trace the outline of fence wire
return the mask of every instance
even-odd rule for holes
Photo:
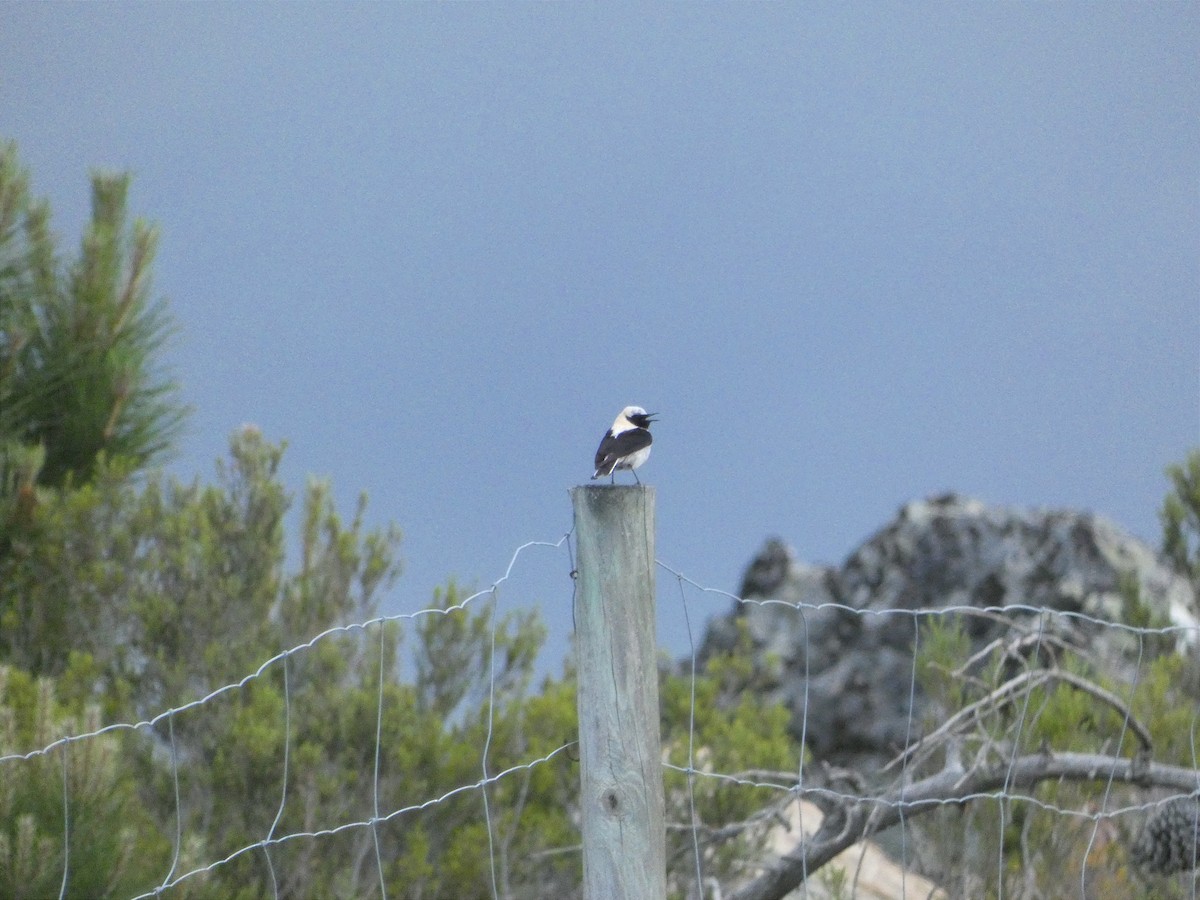
[[[671,829],[685,833],[690,859],[672,885],[679,896],[723,898],[743,896],[726,872],[717,872],[711,848],[718,837],[766,828],[779,821],[785,804],[809,800],[827,812],[863,810],[862,822],[893,820],[898,824],[900,860],[910,859],[911,816],[936,808],[960,810],[974,802],[995,802],[1000,834],[1028,809],[1091,825],[1077,883],[1061,895],[1091,898],[1089,862],[1108,822],[1125,817],[1147,816],[1178,800],[1196,799],[1200,809],[1200,760],[1196,746],[1199,712],[1191,715],[1190,766],[1164,766],[1129,753],[1130,735],[1138,730],[1131,713],[1144,665],[1145,640],[1150,637],[1200,639],[1186,626],[1139,627],[1108,621],[1077,611],[1055,611],[1019,604],[990,607],[955,605],[931,609],[859,609],[839,603],[804,604],[768,598],[745,598],[697,582],[659,559],[658,568],[677,586],[677,620],[686,633],[690,655],[681,665],[690,684],[685,766],[664,759],[663,768],[685,778],[687,821],[668,824]],[[298,841],[318,842],[346,832],[369,831],[380,897],[388,898],[387,860],[379,826],[478,791],[485,830],[490,895],[496,900],[513,896],[497,863],[499,837],[489,787],[548,764],[570,764],[572,741],[497,772],[491,763],[496,711],[496,643],[500,588],[532,548],[545,548],[564,554],[565,596],[574,600],[574,558],[569,531],[556,541],[529,541],[516,548],[503,574],[487,587],[454,604],[334,626],[270,658],[244,677],[141,721],[112,723],[61,737],[33,749],[0,755],[0,779],[20,780],[22,763],[59,753],[63,776],[63,850],[60,898],[71,894],[70,860],[75,828],[68,763],[72,750],[117,732],[138,732],[154,738],[164,725],[174,808],[171,863],[158,885],[135,898],[158,897],[242,858],[260,853],[271,897],[283,896],[278,849]],[[855,616],[910,616],[913,624],[914,659],[908,682],[908,733],[891,789],[854,790],[811,771],[803,751],[793,771],[714,771],[704,764],[696,723],[700,651],[693,632],[694,623],[728,611],[730,603],[740,606],[781,606],[796,611],[807,642],[808,615],[832,609]],[[931,737],[916,720],[918,685],[917,658],[922,622],[954,615],[1008,617],[1021,613],[1035,619],[1034,654],[1046,643],[1045,622],[1054,617],[1127,633],[1138,639],[1137,677],[1118,701],[1125,713],[1108,754],[1109,768],[1092,774],[1103,786],[1099,799],[1083,806],[1061,806],[1032,790],[1030,754],[1019,752],[1025,730],[1033,720],[1033,691],[1025,691],[1010,727],[1012,738],[1000,780],[994,789],[934,791],[930,774],[919,769],[924,745]],[[485,740],[480,748],[479,777],[426,797],[390,798],[381,789],[381,758],[387,717],[386,686],[398,676],[385,665],[385,637],[388,624],[451,613],[487,603],[489,627]],[[187,833],[179,777],[190,761],[181,758],[175,727],[178,718],[245,690],[253,682],[277,670],[283,689],[282,781],[271,825],[259,839],[182,872]],[[379,653],[369,816],[319,828],[278,833],[290,800],[287,786],[299,776],[293,752],[293,661],[335,636],[370,633],[378,630]],[[771,793],[776,798],[744,822],[711,824],[703,822],[696,797],[704,784]],[[1147,772],[1173,789],[1140,803],[1114,800],[1116,784],[1146,779]],[[819,830],[803,820],[811,811],[798,807],[802,837],[795,861],[801,896],[809,896],[811,856],[803,846]],[[803,653],[800,747],[809,737],[809,653]],[[1075,779],[1086,766],[1085,754],[1056,753],[1060,780]],[[739,876],[743,883],[781,863],[770,855],[744,867]],[[1004,898],[1006,858],[998,852],[992,890]],[[577,842],[540,852],[543,857],[581,852]],[[907,868],[901,865],[899,896],[910,896]],[[858,869],[862,868],[866,845],[851,839],[844,846],[858,848]],[[1197,898],[1196,881],[1178,895]],[[962,769],[962,783],[969,785],[970,768]],[[847,895],[856,896],[858,871]]]

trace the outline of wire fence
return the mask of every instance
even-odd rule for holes
[[[1178,802],[1200,803],[1200,711],[1190,710],[1188,735],[1180,737],[1191,753],[1177,765],[1153,760],[1133,707],[1150,655],[1150,639],[1200,644],[1200,635],[1185,626],[1138,627],[1075,612],[1023,606],[864,610],[841,604],[795,604],[769,598],[744,598],[694,581],[683,572],[658,560],[660,574],[674,583],[678,617],[692,650],[679,669],[690,687],[682,764],[664,756],[664,771],[685,779],[686,793],[674,807],[686,818],[667,825],[681,839],[686,857],[670,884],[679,896],[728,897],[776,896],[786,883],[806,896],[885,896],[860,892],[859,878],[868,849],[861,838],[893,829],[892,855],[909,864],[899,868],[898,896],[929,896],[929,889],[910,868],[916,863],[914,818],[935,808],[962,813],[972,804],[990,803],[998,841],[990,892],[997,896],[1043,896],[1034,889],[1014,889],[1005,848],[1036,835],[1010,833],[1030,826],[1029,809],[1083,825],[1086,834],[1076,877],[1057,896],[1097,897],[1095,849],[1111,841],[1112,822],[1146,819]],[[534,547],[562,553],[565,597],[572,589],[575,566],[571,531],[554,541],[531,541],[517,546],[502,576],[456,604],[335,626],[264,661],[256,670],[205,695],[137,722],[116,722],[62,736],[36,748],[0,755],[0,780],[20,782],[23,765],[59,754],[62,772],[62,877],[59,897],[70,897],[72,844],[77,840],[69,767],[73,754],[105,736],[130,731],[160,743],[174,794],[173,860],[159,883],[135,897],[169,896],[240,860],[260,856],[270,897],[284,897],[280,852],[295,844],[316,845],[347,833],[370,834],[380,896],[388,897],[388,851],[382,827],[465,796],[477,796],[485,840],[491,897],[520,896],[508,886],[494,790],[519,778],[527,788],[535,771],[573,763],[570,736],[549,750],[495,771],[494,764],[499,590]],[[704,667],[696,627],[710,616],[727,613],[730,607],[784,607],[801,618],[830,611],[845,615],[911,618],[914,650],[920,647],[923,623],[957,617],[1026,618],[1024,660],[1034,660],[1055,642],[1047,623],[1057,619],[1125,632],[1138,646],[1134,679],[1120,696],[1103,696],[1099,687],[1089,697],[1112,712],[1118,727],[1099,744],[1074,752],[1029,745],[1022,737],[1053,700],[1033,688],[1048,688],[1039,667],[1007,663],[1024,682],[1001,696],[983,688],[937,728],[917,720],[920,686],[916,652],[907,684],[909,723],[907,739],[882,779],[816,764],[801,750],[791,771],[750,766],[734,771],[714,771],[697,736],[697,685]],[[380,776],[387,720],[399,712],[389,707],[388,687],[399,677],[383,651],[387,625],[488,605],[489,617],[485,739],[478,751],[478,776],[427,796],[389,797]],[[262,837],[195,865],[186,862],[189,839],[181,777],[194,762],[182,753],[175,732],[181,719],[241,693],[270,674],[283,688],[283,772],[272,822]],[[288,789],[310,774],[299,769],[313,761],[295,759],[294,664],[327,642],[347,635],[380,642],[375,678],[375,742],[371,753],[370,816],[281,834],[284,813],[295,800]],[[736,822],[705,822],[697,801],[707,787],[750,792],[765,799]],[[822,889],[809,877],[835,855],[856,854],[847,885],[828,877]],[[718,856],[723,840],[755,835],[762,858],[730,862]],[[1085,797],[1037,790],[1039,785],[1085,782],[1102,786]],[[808,743],[808,674],[804,672],[798,747]],[[1173,896],[1197,898],[1197,878],[1186,873],[1173,883]],[[539,851],[546,858],[580,853],[577,841]],[[816,806],[796,805],[796,830],[788,834],[787,811],[801,800]],[[994,740],[995,717],[1004,716],[1005,742]],[[660,585],[660,603],[676,604]],[[1084,678],[1064,666],[1062,678]],[[958,660],[966,672],[973,658]]]

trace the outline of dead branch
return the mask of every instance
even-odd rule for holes
[[[1029,789],[1046,780],[1083,781],[1111,781],[1186,792],[1195,790],[1195,769],[1149,762],[1143,755],[1131,759],[1094,754],[1050,751],[1021,756],[1011,762],[977,768],[964,774],[960,769],[949,769],[876,797],[844,802],[840,815],[828,815],[817,832],[781,859],[763,864],[763,874],[732,892],[728,900],[779,900],[845,849],[883,829],[942,806],[988,796],[998,790]],[[795,792],[800,796],[821,789],[802,789]]]
[[[1008,680],[986,696],[964,707],[949,718],[933,732],[917,741],[884,766],[883,771],[893,770],[897,765],[903,765],[919,753],[927,756],[942,741],[951,735],[963,721],[973,718],[984,709],[994,710],[1013,702],[1019,688],[1032,689],[1054,680],[1067,683],[1115,709],[1129,723],[1146,753],[1152,752],[1152,741],[1148,728],[1133,715],[1131,710],[1120,698],[1089,680],[1061,668],[1028,670]]]

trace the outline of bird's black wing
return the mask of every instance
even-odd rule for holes
[[[606,434],[599,446],[595,458],[596,476],[610,475],[614,467],[621,459],[652,444],[652,435],[647,429],[636,428],[622,432],[614,437],[611,433]]]

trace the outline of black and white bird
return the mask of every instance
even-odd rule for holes
[[[652,437],[648,428],[654,420],[642,407],[628,406],[622,410],[602,439],[595,456],[595,471],[592,478],[596,479],[608,475],[615,482],[614,470],[625,469],[632,471],[636,481],[641,484],[634,470],[645,462],[651,451]]]

